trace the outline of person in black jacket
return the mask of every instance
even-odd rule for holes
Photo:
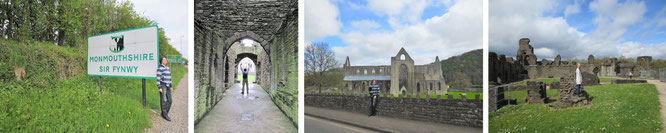
[[[381,92],[380,89],[379,85],[376,84],[376,80],[372,80],[372,84],[369,87],[369,92],[371,96],[370,112],[368,116],[369,117],[375,115],[376,111],[377,101],[378,103],[378,98]]]
[[[243,77],[242,86],[242,90],[241,94],[245,94],[244,93],[247,88],[247,92],[249,93],[248,77],[248,72],[247,68],[244,68],[243,71],[243,73],[242,77],[243,75],[242,79]]]

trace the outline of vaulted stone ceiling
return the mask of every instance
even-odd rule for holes
[[[272,35],[280,26],[288,14],[298,9],[297,0],[195,0],[195,22],[207,28],[222,34],[224,36],[230,36],[238,32],[250,31],[259,35],[264,39],[269,39]]]

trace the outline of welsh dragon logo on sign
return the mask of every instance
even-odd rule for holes
[[[118,53],[122,51],[123,49],[124,51],[124,35],[120,35],[116,36],[113,36],[110,38],[116,42],[116,45],[115,46],[113,45],[110,46],[109,50],[114,53]]]

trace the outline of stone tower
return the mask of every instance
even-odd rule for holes
[[[536,55],[534,54],[534,50],[532,46],[529,44],[530,42],[529,38],[523,38],[519,40],[519,48],[517,52],[517,57],[516,55],[518,62],[519,62],[524,65],[536,65],[537,59]]]

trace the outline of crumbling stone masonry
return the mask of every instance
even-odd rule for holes
[[[297,120],[297,86],[298,82],[297,67],[298,47],[297,43],[298,21],[297,0],[242,1],[195,0],[195,9],[194,25],[195,43],[194,56],[195,64],[194,74],[195,96],[195,124],[204,117],[206,113],[212,109],[218,101],[222,99],[222,93],[234,84],[238,60],[247,57],[252,59],[257,73],[257,83],[269,94],[276,105],[296,124]],[[244,39],[250,39],[258,43],[257,47],[260,51],[252,52],[245,52],[231,47]]]
[[[544,83],[539,81],[527,81],[527,85],[526,89],[527,89],[526,103],[531,104],[537,103],[544,104],[542,103],[547,103],[549,99],[548,100],[547,94],[546,87]]]
[[[560,90],[559,94],[560,98],[559,104],[555,105],[557,107],[564,108],[562,107],[583,106],[589,104],[590,99],[588,94],[587,93],[584,89],[585,84],[583,84],[583,88],[580,90],[582,94],[580,97],[572,94],[576,86],[575,81],[575,76],[573,75],[568,75],[560,78]]]
[[[612,84],[624,84],[639,83],[647,83],[647,81],[645,80],[629,79],[614,79],[616,80],[612,80],[611,83]]]
[[[504,84],[519,81],[523,79],[527,78],[527,72],[524,68],[523,65],[518,62],[515,62],[512,58],[508,58],[504,55],[498,55],[493,52],[489,52],[489,80],[491,85]]]

